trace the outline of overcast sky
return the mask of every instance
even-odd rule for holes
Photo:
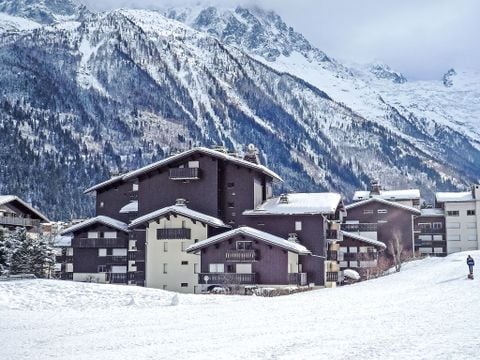
[[[254,4],[277,11],[289,25],[302,34],[313,44],[328,54],[340,60],[363,63],[378,60],[386,63],[411,79],[429,79],[440,78],[450,67],[480,70],[480,1],[476,0],[260,0],[256,1],[246,0],[79,0],[93,8],[102,10],[121,7],[154,8],[161,4],[186,5],[194,3]]]

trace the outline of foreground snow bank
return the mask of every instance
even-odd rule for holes
[[[480,339],[480,280],[467,280],[466,252],[443,258],[431,258],[409,263],[397,274],[337,289],[325,289],[276,298],[184,295],[158,290],[117,286],[38,280],[0,283],[0,337],[2,341],[2,358],[9,359],[212,359],[265,359],[343,359],[347,358],[390,359],[420,358],[425,359],[465,359],[478,358]],[[470,253],[480,265],[480,251]]]

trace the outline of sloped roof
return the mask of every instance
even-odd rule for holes
[[[208,246],[225,240],[234,236],[241,235],[248,236],[255,239],[284,249],[301,255],[308,255],[312,253],[304,246],[299,244],[282,238],[260,230],[245,226],[240,227],[223,233],[198,242],[189,246],[185,251],[191,253]]]
[[[202,213],[191,209],[184,205],[174,205],[172,206],[166,207],[147,214],[133,220],[129,223],[129,228],[133,228],[139,225],[164,216],[170,213],[175,213],[186,217],[192,219],[205,223],[214,227],[223,227],[230,228],[230,226],[225,224],[222,220]]]
[[[125,223],[115,219],[106,216],[100,215],[89,219],[80,223],[70,227],[61,232],[61,235],[66,235],[77,231],[90,226],[94,224],[99,223],[104,225],[124,232],[128,232],[128,225]]]
[[[381,242],[355,233],[347,232],[342,230],[341,232],[344,236],[363,242],[383,249],[387,249],[385,244]]]
[[[443,209],[437,208],[428,208],[424,209],[421,209],[421,216],[426,216],[424,217],[431,216],[444,216],[445,214]]]
[[[472,192],[468,191],[470,192],[437,192],[435,195],[437,203],[438,202],[458,202],[473,201],[474,199]]]
[[[54,237],[53,242],[55,247],[70,247],[71,245],[72,238],[71,234],[67,234],[69,235],[58,235]]]
[[[247,210],[242,213],[245,215],[283,215],[306,214],[331,214],[335,212],[342,200],[341,195],[337,193],[291,193],[287,195],[288,197],[288,203],[282,203],[279,197],[272,198],[267,200],[263,203],[253,210]]]
[[[18,197],[13,195],[0,195],[0,205],[4,205],[9,203],[15,201],[19,202],[21,205],[25,207],[37,216],[42,220],[49,223],[49,219],[43,214],[39,211],[35,209],[35,208]]]
[[[121,208],[119,212],[120,213],[124,214],[125,213],[129,213],[138,212],[138,201],[136,200],[134,201],[132,201],[126,205]]]
[[[354,193],[353,200],[354,201],[364,200],[373,197],[381,198],[387,200],[405,200],[420,199],[420,189],[404,189],[402,190],[380,190],[380,194],[373,194],[369,191],[357,191]]]
[[[116,183],[118,181],[125,181],[169,164],[173,162],[196,153],[200,153],[224,160],[258,171],[279,181],[283,181],[279,175],[262,165],[253,163],[219,151],[202,147],[197,147],[153,163],[122,175],[117,176],[91,187],[85,190],[84,193],[88,193],[99,189],[110,184]]]
[[[404,205],[394,201],[390,201],[380,198],[375,197],[366,200],[360,201],[350,204],[345,207],[348,210],[360,206],[362,206],[371,202],[378,202],[391,206],[406,210],[411,212],[417,215],[421,215],[421,211],[418,209],[410,206]]]

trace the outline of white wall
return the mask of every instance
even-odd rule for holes
[[[447,244],[447,254],[462,251],[474,250],[478,249],[478,229],[479,223],[477,219],[479,212],[477,201],[470,201],[468,202],[455,202],[445,203],[446,236]],[[449,216],[447,211],[459,211],[459,216]],[[474,210],[476,211],[475,215],[467,216],[467,210]]]
[[[183,242],[185,248],[194,243],[196,238],[199,241],[207,238],[207,227],[198,221],[194,224],[190,219],[182,216],[171,216],[169,221],[165,218],[160,219],[160,224],[152,220],[146,230],[146,286],[156,288],[185,293],[194,293],[195,289],[198,289],[198,275],[194,271],[196,263],[198,271],[200,271],[200,256],[195,254],[189,254],[181,250]],[[169,240],[157,240],[157,229],[166,228],[182,228],[183,220],[185,228],[191,228],[191,240],[185,240],[171,239]],[[164,274],[164,264],[167,264],[167,272]],[[182,282],[189,285],[186,287],[181,287]],[[188,265],[182,265],[182,261],[187,261]],[[167,243],[167,251],[165,251],[165,243]]]

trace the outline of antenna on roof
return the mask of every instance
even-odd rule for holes
[[[260,164],[260,160],[258,155],[259,151],[258,150],[255,146],[254,144],[250,144],[247,146],[247,150],[244,156],[244,160],[248,161],[255,164]]]

